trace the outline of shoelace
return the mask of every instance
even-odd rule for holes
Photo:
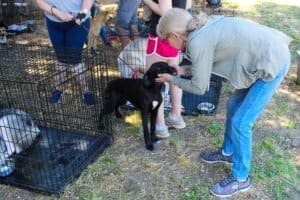
[[[230,175],[230,176],[222,180],[220,183],[221,186],[224,187],[228,185],[234,181],[237,180],[232,176],[234,175]]]
[[[222,157],[222,149],[218,150],[214,152],[213,153],[212,155],[211,153],[211,159],[221,159]]]

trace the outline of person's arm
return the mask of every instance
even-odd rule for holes
[[[73,20],[73,15],[67,12],[65,12],[57,8],[56,6],[48,4],[46,1],[42,0],[36,0],[36,3],[39,8],[51,15],[56,17],[62,21],[64,21],[64,22]]]
[[[213,42],[210,43],[208,38],[207,41],[203,40],[193,41],[189,44],[188,50],[190,53],[189,55],[191,59],[192,64],[190,69],[191,69],[192,78],[191,80],[179,78],[180,77],[175,77],[172,79],[172,83],[173,83],[181,88],[186,91],[197,94],[202,94],[206,92],[208,88],[212,71],[214,56],[214,51]],[[199,44],[201,44],[201,47],[199,47]]]
[[[91,7],[93,6],[94,0],[82,0],[82,3],[80,13],[89,14]]]
[[[51,15],[54,15],[54,9],[55,9],[54,7],[43,0],[36,0],[36,3],[39,8]]]
[[[159,0],[158,3],[157,3],[152,0],[143,0],[144,3],[148,6],[149,6],[152,11],[161,16],[169,9],[172,8],[172,1],[170,0]]]
[[[188,49],[190,53],[189,55],[192,63],[191,68],[191,72],[192,78],[191,80],[178,77],[179,76],[172,76],[168,74],[160,74],[156,81],[159,82],[170,82],[176,85],[182,89],[189,92],[200,95],[205,93],[207,91],[210,81],[214,57],[214,51],[213,42],[204,40],[200,40],[192,41]],[[201,47],[198,45],[201,44]]]

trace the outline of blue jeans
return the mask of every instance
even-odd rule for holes
[[[141,0],[119,0],[119,4],[116,17],[116,26],[120,27],[125,30],[128,34],[128,36],[130,32],[129,27],[131,25],[137,25],[138,23],[137,14],[137,10],[141,2]]]
[[[101,29],[99,31],[99,35],[104,43],[105,45],[109,45],[109,46],[111,45],[109,39],[107,35],[106,28],[105,24],[102,24]],[[100,8],[98,8],[92,7],[91,10],[91,16],[94,17],[96,12],[101,12]]]
[[[85,42],[87,40],[88,32],[90,25],[90,19],[87,20],[80,26],[75,23],[75,21],[65,22],[56,22],[49,20],[51,19],[46,18],[47,29],[52,44],[56,54],[57,60],[63,63],[74,64],[80,63],[82,59],[82,49]]]
[[[250,170],[250,165],[252,157],[252,128],[255,121],[268,103],[269,103],[273,95],[288,71],[290,64],[289,64],[272,80],[267,82],[262,80],[257,80],[250,88],[237,90],[230,96],[227,105],[227,112],[225,129],[224,138],[222,149],[223,153],[229,155],[233,155],[233,161],[232,172],[233,176],[240,180],[244,180],[248,177]]]

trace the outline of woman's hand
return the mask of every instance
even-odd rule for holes
[[[64,12],[56,8],[54,8],[53,11],[54,16],[55,16],[63,22],[66,22],[74,20],[74,16],[70,13],[66,12]]]
[[[157,78],[154,80],[158,83],[162,83],[166,82],[170,83],[172,80],[173,76],[169,74],[165,73],[166,74],[158,74],[158,78]]]
[[[80,25],[86,21],[86,20],[91,16],[85,13],[79,12],[81,13],[78,13],[75,20],[76,24]]]
[[[172,81],[173,77],[172,75],[166,73],[164,74],[158,74],[158,78],[157,78],[154,80],[158,83],[168,82],[170,83]],[[185,69],[183,67],[177,66],[171,66],[175,68],[177,72],[177,76],[180,76],[185,75]]]

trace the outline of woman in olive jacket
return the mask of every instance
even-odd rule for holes
[[[206,150],[200,154],[200,158],[207,163],[213,163],[220,162],[233,164],[231,173],[228,177],[212,186],[211,193],[216,196],[227,197],[239,191],[247,190],[250,186],[250,180],[249,176],[252,153],[251,149],[252,143],[252,128],[254,123],[267,104],[269,103],[273,95],[290,68],[290,59],[289,44],[292,40],[281,32],[276,30],[245,19],[220,16],[214,16],[208,17],[205,13],[201,13],[197,16],[193,18],[190,13],[182,9],[174,8],[167,11],[161,18],[157,27],[157,33],[161,38],[166,38],[171,45],[179,49],[186,49],[188,55],[192,63],[189,69],[192,75],[192,80],[183,79],[178,76],[173,76],[166,74],[161,74],[157,81],[160,82],[169,82],[178,86],[184,90],[197,94],[203,94],[208,88],[211,74],[215,74],[228,80],[236,90],[229,98],[227,105],[227,112],[223,145],[221,149],[217,150]],[[179,67],[177,71],[181,74],[186,72]]]

